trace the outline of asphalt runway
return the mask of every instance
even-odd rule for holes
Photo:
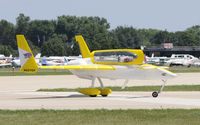
[[[169,109],[167,108],[173,109],[178,108],[191,109],[200,108],[200,92],[164,92],[160,94],[158,98],[154,98],[151,96],[151,92],[113,92],[107,97],[100,97],[102,96],[94,97],[90,97],[80,94],[76,92],[37,92],[35,91],[41,88],[67,88],[88,87],[91,85],[91,81],[77,78],[78,77],[71,75],[66,76],[22,76],[4,77],[0,77],[0,109],[8,109],[12,110],[25,109]],[[200,84],[200,73],[184,73],[182,74],[177,74],[180,76],[174,79],[169,80],[167,85],[183,85],[181,84],[189,85]],[[131,80],[129,86],[148,85],[160,85],[163,83],[160,81],[156,81],[150,80],[146,81],[138,80]],[[106,86],[121,86],[125,80],[117,80],[113,81],[109,80],[103,80]],[[98,83],[95,84],[98,86]]]

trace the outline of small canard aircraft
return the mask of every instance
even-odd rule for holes
[[[81,78],[88,79],[92,80],[91,88],[84,89],[79,91],[80,93],[94,97],[98,95],[107,96],[112,92],[109,88],[105,88],[101,79],[101,78],[110,79],[125,79],[124,86],[123,84],[122,89],[126,87],[128,80],[133,79],[159,79],[163,81],[163,84],[161,88],[158,92],[153,92],[152,95],[153,97],[157,97],[159,93],[161,93],[166,83],[167,79],[173,78],[177,75],[163,68],[152,65],[147,64],[143,64],[144,58],[144,54],[142,50],[134,49],[122,49],[100,50],[90,52],[82,36],[75,36],[76,40],[79,44],[80,50],[82,54],[82,58],[68,62],[68,65],[62,66],[38,66],[24,36],[22,35],[17,35],[17,42],[21,65],[21,71],[27,73],[35,73],[39,69],[67,69],[71,71],[75,75]],[[94,88],[95,78],[99,81],[101,88]]]

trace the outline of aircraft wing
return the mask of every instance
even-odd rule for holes
[[[104,70],[115,70],[116,68],[112,66],[108,65],[67,65],[65,66],[40,66],[37,68],[44,69],[73,69],[77,70],[82,69],[89,69]]]
[[[170,67],[162,67],[148,64],[144,64],[138,67],[135,68],[140,69],[159,69],[157,68],[162,69],[168,69]]]
[[[8,63],[4,64],[0,64],[0,68],[2,66],[11,66],[11,63]]]

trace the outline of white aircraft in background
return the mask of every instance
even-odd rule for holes
[[[54,66],[67,65],[68,61],[66,58],[62,57],[63,58],[55,59],[50,58],[46,59],[42,59],[41,63],[43,67],[44,66]]]
[[[13,65],[9,62],[12,60],[12,55],[8,56],[10,57],[5,57],[5,56],[1,54],[0,57],[0,67],[5,66],[10,66]]]
[[[70,56],[64,57],[69,61],[80,59],[82,58],[82,55],[78,55],[80,56]]]
[[[43,57],[41,58],[41,62],[42,66],[59,66],[68,65],[68,62],[74,60],[82,58],[82,56],[78,55],[80,56],[67,56],[69,57],[63,56],[55,56]]]
[[[0,59],[5,57],[5,55],[0,54]]]
[[[184,66],[189,66],[194,65],[194,63],[199,61],[199,59],[191,55],[187,54],[172,54],[171,58],[165,63],[169,66],[177,65]]]
[[[81,78],[88,79],[92,80],[91,88],[84,89],[79,91],[80,93],[94,97],[98,95],[107,96],[112,92],[109,88],[105,88],[101,79],[101,78],[110,79],[125,79],[124,85],[121,87],[124,88],[127,84],[129,79],[159,79],[163,81],[162,86],[160,90],[152,93],[153,98],[158,96],[158,95],[163,89],[166,83],[167,79],[173,78],[177,75],[163,68],[152,65],[147,64],[143,64],[144,59],[144,55],[142,50],[134,49],[122,49],[100,50],[90,52],[82,36],[75,36],[76,40],[79,44],[80,49],[82,54],[82,58],[68,62],[68,65],[64,66],[38,66],[24,36],[25,35],[17,35],[17,39],[19,55],[20,57],[21,71],[27,73],[33,73],[37,72],[38,68],[43,69],[67,69],[71,71],[75,75]],[[95,78],[100,82],[101,89],[94,88]]]
[[[13,66],[18,67],[22,65],[20,65],[20,61],[19,57],[15,57],[12,61]],[[41,65],[40,60],[41,53],[38,53],[35,57],[36,63],[39,65]]]

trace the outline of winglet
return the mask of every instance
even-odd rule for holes
[[[91,57],[91,55],[90,50],[89,50],[87,45],[85,41],[84,42],[84,38],[80,35],[79,36],[75,36],[76,40],[79,44],[80,50],[83,58],[87,58]]]
[[[32,53],[30,48],[29,47],[27,42],[24,36],[25,35],[17,35],[16,38],[17,36],[17,41],[19,54],[21,69],[19,69],[23,72],[28,73],[33,73],[37,72],[38,68],[37,64]]]

